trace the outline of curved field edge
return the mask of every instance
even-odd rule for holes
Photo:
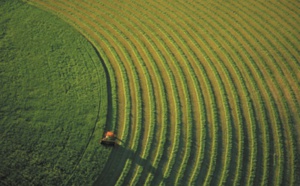
[[[1,1],[1,9],[0,54],[1,60],[0,82],[1,86],[0,93],[0,143],[1,147],[0,154],[0,185],[60,185],[76,183],[80,183],[89,185],[93,183],[104,167],[110,153],[109,149],[102,148],[98,143],[98,139],[102,136],[107,120],[110,116],[107,112],[109,102],[107,88],[107,79],[105,71],[102,65],[102,59],[90,43],[75,29],[54,15],[21,1]]]

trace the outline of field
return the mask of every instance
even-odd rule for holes
[[[1,61],[1,84],[6,84],[0,91],[7,97],[1,96],[1,145],[7,149],[1,151],[1,162],[0,177],[3,184],[18,183],[15,179],[23,180],[28,184],[49,183],[55,185],[236,185],[300,185],[300,83],[300,2],[296,1],[195,1],[132,1],[26,0],[24,6],[46,16],[43,28],[33,24],[30,31],[51,28],[59,32],[41,36],[38,48],[28,46],[25,52],[4,46],[8,51],[0,54],[20,53],[19,58],[30,61],[26,63],[4,56],[15,63]],[[117,148],[107,149],[97,144],[104,130],[114,130],[122,141]],[[53,38],[63,42],[53,52],[49,52],[33,62],[27,55],[46,50]],[[50,66],[46,68],[42,57],[52,58]],[[69,34],[62,34],[64,27],[71,30]],[[64,56],[68,52],[72,55],[72,60]],[[33,172],[37,167],[45,172]],[[15,177],[5,175],[10,171]],[[20,25],[27,26],[19,19]],[[1,26],[7,24],[2,21]]]
[[[85,171],[89,172],[93,171],[98,172],[102,170],[106,161],[109,154],[109,149],[99,149],[98,138],[102,135],[106,121],[107,99],[106,77],[99,58],[92,45],[76,30],[54,15],[27,4],[20,2],[6,1],[0,5],[1,13],[0,20],[1,24],[0,43],[0,80],[1,86],[0,95],[0,185],[61,185],[69,183],[79,183],[77,179],[93,180],[92,174],[86,175]]]

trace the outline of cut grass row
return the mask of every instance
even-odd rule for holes
[[[165,60],[163,56],[162,57],[160,53],[161,59],[163,62]],[[174,149],[176,149],[175,147]]]
[[[209,31],[213,33],[214,30],[224,30],[224,27],[218,27],[220,26],[219,22],[215,22],[214,20],[218,20],[216,18],[212,18],[212,20],[207,22],[210,23],[211,23],[212,29]],[[217,44],[217,41],[220,41],[221,42],[219,46],[220,46],[219,49],[221,51],[223,50],[223,46],[226,47],[229,43],[230,42],[225,40],[221,37],[215,40]],[[243,84],[244,89],[246,86],[245,87],[245,82],[242,77],[241,75],[240,77],[236,78],[238,79],[242,82],[243,82],[244,86]],[[239,74],[240,76],[240,72],[237,71],[235,67],[234,69],[236,70],[234,74]],[[235,65],[233,61],[229,60],[230,61],[226,61],[231,63],[231,65]],[[225,58],[230,59],[230,56],[225,56]],[[249,91],[245,89],[244,93]],[[255,130],[253,130],[254,136],[255,134]],[[249,96],[249,93],[245,93],[248,94]],[[218,36],[218,34],[215,35]],[[223,64],[222,62],[221,65]],[[255,159],[254,161],[256,161]],[[218,25],[215,25],[216,24]],[[212,26],[213,25],[215,26]],[[223,52],[224,54],[224,51]],[[249,101],[249,98],[248,99]]]
[[[217,77],[216,79],[220,86],[222,91],[221,92],[222,95],[223,93],[222,98],[223,99],[227,99],[226,98],[226,97],[223,84],[220,79],[218,74],[220,73],[216,72],[216,70],[214,67],[213,70],[215,73]],[[175,37],[177,37],[176,39],[182,40],[180,41],[178,42],[181,42],[181,43],[178,45],[183,46],[185,45],[182,45],[182,42],[183,39],[179,37],[181,36],[176,34],[178,32],[178,28],[177,30],[176,28],[177,32],[174,32]],[[224,104],[225,102],[224,107],[228,106],[227,105],[226,103],[228,103],[224,100],[223,100]],[[169,18],[171,16],[167,14],[166,15],[165,17]],[[165,7],[172,7],[170,6],[164,6],[164,9],[168,9]],[[227,133],[228,131],[228,136],[230,136],[230,132],[228,130]],[[179,172],[178,174],[183,174],[183,172]],[[154,7],[154,8],[159,9],[158,7]],[[170,20],[175,20],[173,19],[167,19]],[[169,11],[167,12],[171,12],[173,11]],[[228,117],[228,115],[226,116],[224,117]],[[166,24],[168,24],[167,21]],[[175,24],[174,24],[175,26],[177,25]],[[227,109],[228,108],[224,109],[227,110]],[[181,26],[180,24],[179,26]],[[226,113],[224,114],[226,115]],[[226,141],[225,139],[224,141]],[[230,144],[230,141],[229,142]]]
[[[165,58],[160,58],[163,60]],[[173,82],[174,82],[174,81],[173,80]]]
[[[229,149],[232,149],[231,148],[231,144],[230,146],[231,142],[230,140],[231,137],[230,132],[231,134],[230,129],[230,125],[226,132],[229,132],[228,138],[229,144],[228,143]],[[224,161],[230,161],[230,153],[227,154],[226,152],[227,155],[225,155],[229,158]],[[224,172],[226,176],[226,172],[228,172],[227,168],[226,170],[225,168]],[[223,72],[225,70],[226,72],[226,69],[222,69]],[[182,27],[186,27],[185,24],[184,26],[180,26]],[[230,116],[227,115],[226,117],[228,118]],[[225,77],[228,79],[229,77],[230,76]],[[218,56],[215,57],[220,58]],[[229,150],[227,150],[229,151],[231,150]],[[228,167],[228,164],[227,165]]]
[[[138,170],[134,172],[136,172],[136,173],[135,177],[139,177],[140,176],[136,176],[140,174],[142,170],[141,167],[138,167]],[[148,150],[146,149],[148,152],[151,144],[152,143],[145,143],[148,145],[144,145],[147,149],[148,147]],[[146,135],[146,139],[149,139],[147,140],[151,139],[152,135],[148,136],[150,135]],[[149,75],[149,73],[144,70],[143,74]],[[140,59],[139,63],[140,63],[144,62],[142,61],[140,56],[137,57]],[[153,124],[154,126],[154,123],[153,122],[149,123],[152,124],[152,127],[150,128],[154,128]],[[135,52],[136,57],[138,54],[137,55],[136,49],[132,51],[136,51]],[[125,28],[124,26],[122,30],[129,30]],[[148,81],[147,83],[144,83],[148,86],[149,85]],[[119,23],[116,24],[122,25],[123,24],[119,22]],[[150,110],[145,108],[144,108],[144,110]],[[139,136],[135,137],[138,139],[139,139]],[[131,42],[129,41],[131,40],[127,39],[128,42]],[[126,38],[127,38],[127,36],[123,36]],[[142,121],[145,123],[148,123],[144,121]],[[145,65],[141,66],[144,67],[145,67]],[[141,146],[143,147],[143,145],[138,145]],[[147,102],[151,103],[150,101]],[[150,130],[148,130],[148,131],[152,131]],[[90,8],[92,7],[87,7]],[[154,110],[153,108],[152,111]],[[145,91],[147,91],[146,89]],[[151,133],[153,134],[153,132]],[[134,148],[133,150],[135,150]],[[128,175],[127,176],[128,178]],[[153,131],[153,129],[152,130]]]
[[[270,48],[271,48],[275,51],[274,54],[276,54],[272,58],[275,63],[273,63],[276,68],[275,70],[269,69],[273,66],[269,66],[265,63],[266,68],[271,72],[278,71],[275,73],[270,73],[270,76],[274,85],[278,91],[278,96],[281,101],[278,105],[278,107],[284,108],[284,112],[280,113],[282,120],[281,125],[285,125],[288,130],[282,134],[288,139],[289,143],[286,144],[286,148],[289,148],[289,150],[284,150],[289,152],[291,156],[288,160],[290,162],[284,164],[290,166],[287,167],[291,167],[295,164],[295,137],[293,133],[293,127],[291,126],[291,122],[292,118],[290,113],[293,113],[292,109],[289,105],[293,104],[295,99],[294,95],[295,95],[288,81],[288,75],[282,72],[282,64],[277,62],[279,60],[274,60],[279,58],[283,61],[287,61],[289,60],[283,56],[282,53],[288,53],[288,51],[292,51],[291,47],[287,50],[281,41],[277,40],[282,34],[276,35],[271,35],[270,34],[271,38],[266,38],[266,40],[275,40],[276,44],[271,44]],[[293,183],[294,181],[294,169],[292,168],[290,172],[286,171],[284,182],[288,182]],[[285,94],[282,88],[283,86],[287,88],[289,93],[292,97],[292,99],[287,99],[291,96]],[[275,46],[275,45],[285,49],[283,52],[279,51]],[[282,63],[286,66],[291,63]],[[292,72],[291,67],[289,67],[289,72]],[[273,74],[279,76],[278,78],[274,77]],[[283,83],[280,83],[280,80],[283,80]],[[286,166],[284,170],[288,169]],[[263,26],[260,24],[261,28]],[[278,32],[274,32],[275,34]],[[286,178],[289,177],[289,179]]]
[[[279,24],[286,22],[286,18],[284,21],[278,21],[278,22],[279,26],[274,25],[270,24],[272,23],[266,24],[260,19],[265,15],[272,15],[272,11],[265,10],[261,10],[266,7],[263,7],[257,6],[257,9],[260,10],[257,14],[251,14],[254,10],[249,8],[245,12],[247,16],[252,17],[253,20],[255,20],[257,32],[262,33],[266,33],[262,35],[265,39],[265,40],[268,45],[262,50],[266,51],[274,62],[275,70],[272,71],[277,71],[281,78],[277,78],[276,81],[280,83],[282,87],[283,86],[287,86],[288,92],[289,93],[285,93],[287,98],[291,97],[293,99],[287,99],[285,100],[290,101],[289,105],[294,105],[300,104],[296,97],[298,92],[300,91],[298,87],[292,87],[291,85],[297,78],[297,68],[299,71],[299,67],[296,63],[292,63],[296,61],[290,58],[297,55],[297,47],[292,43],[296,41],[299,43],[300,41],[293,36],[290,40],[286,37],[294,34],[290,33],[285,35],[283,31],[279,32],[281,30],[276,27],[285,27]],[[271,52],[267,52],[266,47],[272,48]],[[278,15],[278,18],[285,18],[285,16]],[[288,61],[285,63],[280,63],[280,61]],[[273,65],[268,65],[272,70]],[[287,15],[286,12],[282,12],[283,15]],[[277,20],[277,17],[273,18]],[[273,74],[277,75],[277,73]]]
[[[178,56],[171,51],[174,47],[177,47],[174,40],[171,39],[170,36],[166,35],[165,26],[165,25],[162,26],[160,25],[159,29],[164,32],[162,38],[168,38],[168,44],[165,40],[166,47],[165,48],[170,55],[170,61],[173,61],[174,64],[171,63],[170,66],[173,66],[178,67],[172,71],[177,74],[178,74],[181,79],[182,83],[180,87],[182,87],[184,91],[184,95],[181,96],[184,101],[182,102],[187,104],[187,106],[182,106],[184,107],[188,107],[183,109],[183,113],[186,113],[186,116],[183,116],[182,126],[181,127],[183,130],[183,140],[186,139],[185,143],[183,148],[186,149],[183,156],[183,160],[182,161],[179,169],[175,168],[174,169],[178,171],[176,172],[182,173],[182,169],[184,170],[186,166],[186,162],[188,161],[188,157],[190,153],[191,147],[190,149],[191,139],[191,105],[190,96],[187,90],[192,89],[187,86],[192,87],[184,77],[189,77],[189,73],[187,74],[183,74],[183,71],[180,69],[184,69],[183,66],[179,66],[181,61],[183,61],[183,59],[178,59]],[[152,20],[159,20],[159,13],[157,17]],[[175,184],[176,183],[180,184],[180,180],[176,180]],[[172,170],[169,166],[167,170]],[[168,174],[166,174],[165,178],[168,178]],[[173,50],[177,50],[181,51],[178,48]],[[187,129],[185,129],[185,125],[187,125]],[[155,23],[158,25],[158,22]],[[139,5],[137,6],[141,6],[143,5]],[[192,84],[192,81],[188,81],[191,82]]]
[[[273,84],[276,84],[274,85],[278,91],[277,92],[282,95],[281,89],[278,84],[276,80],[273,80]],[[281,77],[279,78],[283,79],[285,78],[283,74],[279,72],[278,73],[274,73],[277,74],[281,75]],[[285,100],[283,102],[284,105],[286,101],[286,98],[282,96],[281,99],[281,100]],[[286,110],[285,110],[286,113],[291,112]],[[288,117],[286,116],[283,117],[288,119]],[[291,150],[292,154],[293,157],[293,155],[293,150]],[[271,79],[272,78],[272,74],[270,74]],[[279,68],[280,67],[275,68],[278,69],[278,72],[279,70]],[[261,64],[265,64],[263,63],[258,63]],[[287,108],[285,105],[284,108]],[[291,159],[293,162],[293,158]],[[285,126],[289,127],[288,125]],[[289,138],[288,135],[287,138]],[[291,141],[293,141],[292,138]],[[264,67],[267,68],[269,67]],[[270,69],[269,71],[271,71]]]

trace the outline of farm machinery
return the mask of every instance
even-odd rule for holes
[[[108,131],[104,133],[104,137],[100,140],[100,144],[104,145],[105,146],[115,146],[117,145],[116,141],[117,139],[115,134],[111,131]]]

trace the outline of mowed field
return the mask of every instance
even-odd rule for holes
[[[28,0],[26,2],[56,15],[77,29],[94,47],[102,59],[108,75],[108,104],[105,130],[114,130],[121,141],[119,147],[111,149],[104,167],[98,172],[91,169],[81,172],[80,180],[74,179],[63,183],[78,185],[85,182],[83,174],[89,175],[95,185],[299,185],[300,162],[300,1],[257,1],[253,2],[243,1],[194,1],[190,2],[178,1],[108,1],[92,0],[88,1],[70,0]],[[100,149],[99,153],[108,151],[104,147],[90,146]],[[89,143],[96,144],[98,139],[92,137]],[[90,83],[87,77],[86,83]]]

